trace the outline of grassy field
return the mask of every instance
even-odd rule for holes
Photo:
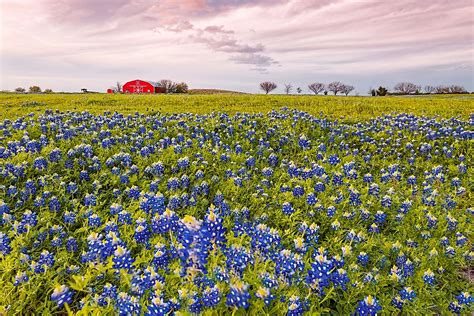
[[[218,111],[231,113],[240,112],[266,112],[283,107],[296,108],[314,114],[322,113],[330,117],[349,122],[355,122],[384,114],[396,112],[405,112],[419,115],[468,118],[470,114],[474,112],[474,95],[456,95],[405,97],[396,96],[386,97],[353,97],[274,95],[239,95],[235,94],[225,95],[135,95],[81,94],[44,94],[40,95],[18,94],[0,94],[0,119],[13,118],[33,112],[43,112],[47,109],[66,111],[89,111],[96,114],[106,111],[115,111],[127,114],[136,112],[145,113],[161,112],[166,113],[181,112],[204,113]]]

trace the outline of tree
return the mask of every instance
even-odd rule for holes
[[[287,95],[292,91],[293,87],[290,83],[289,84],[285,84],[284,86],[284,90]]]
[[[433,91],[434,93],[436,89],[435,87],[430,85],[426,85],[424,88],[424,91],[429,94],[433,93]]]
[[[176,93],[188,93],[188,85],[186,83],[182,82],[177,84],[176,83],[175,92]]]
[[[467,92],[465,88],[461,86],[457,85],[451,85],[449,88],[449,93],[457,94],[461,93],[465,93]]]
[[[343,85],[341,89],[341,92],[345,94],[347,96],[350,92],[354,90],[354,86],[350,85]]]
[[[41,93],[42,90],[41,89],[39,86],[30,86],[29,89],[29,93]]]
[[[117,81],[116,84],[115,88],[113,89],[115,93],[121,93],[122,91],[122,85],[121,83]]]
[[[323,91],[325,90],[325,84],[321,83],[318,83],[316,82],[309,85],[308,84],[308,89],[314,93],[314,94],[318,94]]]
[[[273,90],[277,88],[277,84],[273,82],[265,81],[267,82],[264,82],[260,83],[260,89],[262,90],[267,94]]]
[[[175,93],[176,91],[177,85],[176,83],[172,81],[167,79],[164,79],[159,81],[160,86],[164,88],[165,89],[165,93]]]
[[[25,88],[19,87],[15,89],[15,92],[20,93],[25,93],[26,92]]]
[[[436,87],[435,90],[436,93],[439,94],[449,93],[449,89],[450,90],[448,86],[440,85]]]
[[[408,82],[400,82],[395,85],[394,90],[402,94],[413,94],[420,90],[421,88],[421,87],[415,84]]]
[[[329,91],[333,92],[335,96],[337,93],[342,92],[342,88],[344,85],[340,82],[336,81],[328,84],[327,89]]]
[[[45,88],[44,93],[49,93],[47,94],[52,93],[53,93],[52,89],[46,89]]]
[[[297,89],[297,93],[300,94],[301,94],[302,90],[299,86]]]
[[[377,96],[386,96],[388,92],[388,89],[384,87],[380,86],[379,87],[375,92]]]

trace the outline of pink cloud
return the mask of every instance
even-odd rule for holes
[[[213,33],[233,34],[235,33],[235,32],[231,30],[225,30],[223,25],[218,26],[212,25],[204,28],[205,33],[206,32]]]

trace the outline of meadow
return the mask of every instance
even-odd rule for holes
[[[219,111],[233,114],[237,112],[254,113],[260,112],[265,113],[283,107],[295,108],[316,115],[322,113],[332,119],[338,119],[348,122],[356,122],[395,112],[400,113],[404,112],[419,115],[450,117],[459,117],[467,120],[469,115],[474,112],[474,95],[441,95],[404,97],[400,96],[374,97],[353,97],[277,95],[218,94],[212,95],[144,95],[70,94],[0,94],[0,118],[14,118],[32,112],[41,112],[47,109],[66,111],[82,111],[86,110],[94,114],[101,114],[105,111],[115,111],[125,114],[132,114],[136,112],[147,114],[159,112],[164,113],[178,113],[187,112],[201,114]]]
[[[472,223],[474,212],[472,159],[474,132],[474,108],[471,95],[406,97],[354,97],[255,95],[136,95],[70,94],[30,95],[0,94],[0,314],[14,315],[49,314],[110,315],[305,315],[441,315],[472,314],[474,285],[465,274],[473,267]]]

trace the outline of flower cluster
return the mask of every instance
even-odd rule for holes
[[[220,113],[131,114],[45,111],[0,122],[0,256],[4,295],[0,300],[0,306],[10,306],[12,313],[27,305],[29,313],[44,313],[44,307],[35,309],[38,303],[45,304],[55,313],[117,314],[167,315],[193,313],[231,313],[300,315],[305,313],[374,315],[378,313],[428,314],[469,313],[472,309],[471,284],[462,275],[461,267],[473,266],[472,219],[474,212],[470,191],[473,174],[469,155],[474,137],[473,121],[422,117],[400,113],[351,124],[284,108],[266,114]]]

